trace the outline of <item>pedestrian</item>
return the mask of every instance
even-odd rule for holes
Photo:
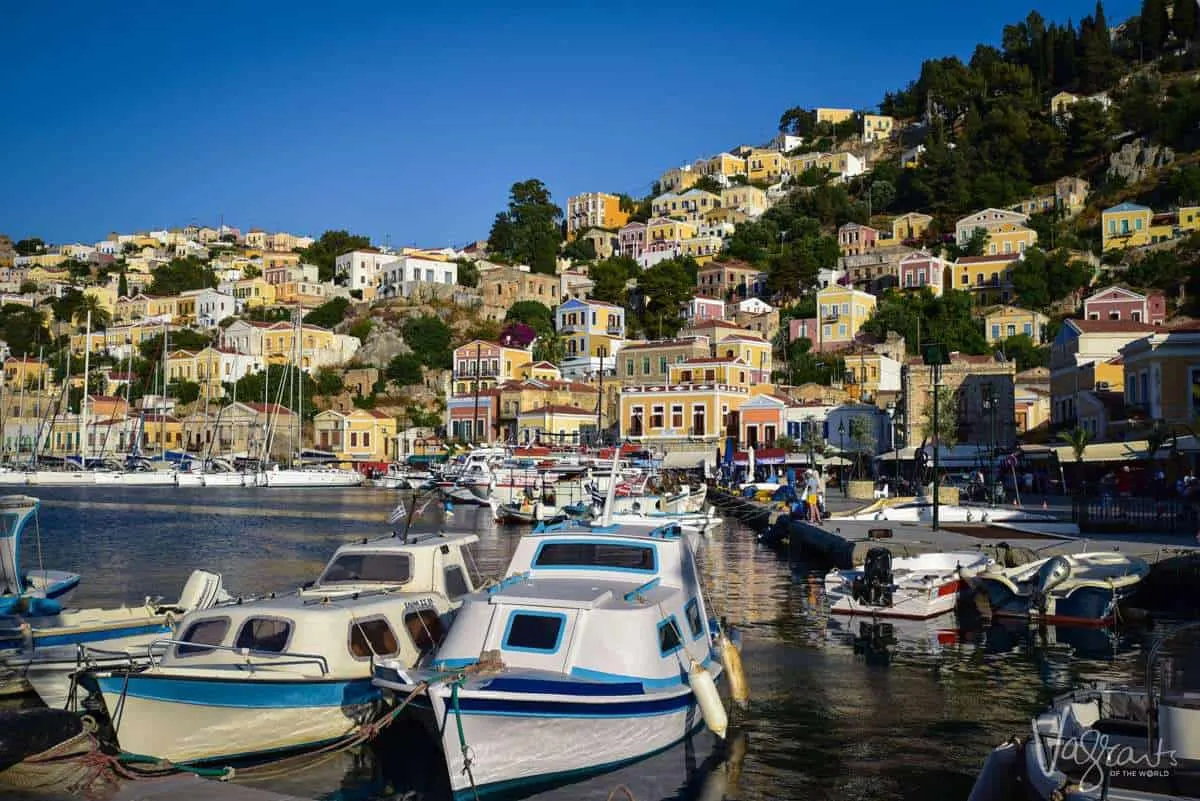
[[[805,499],[808,506],[809,516],[809,522],[814,523],[818,523],[820,519],[819,514],[818,498],[819,492],[819,482],[814,471],[810,470],[806,474],[805,495]]]

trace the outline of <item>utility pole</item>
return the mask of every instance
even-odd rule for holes
[[[470,442],[474,442],[478,428],[478,417],[480,382],[481,360],[481,343],[477,342],[475,366],[474,397],[474,404],[473,417],[471,423],[471,437]]]

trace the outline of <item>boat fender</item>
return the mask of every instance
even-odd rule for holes
[[[748,685],[739,651],[727,635],[723,631],[718,637],[717,643],[720,660],[728,676],[731,696],[734,702],[743,710],[747,707],[749,699],[749,690]]]
[[[706,725],[712,732],[720,738],[724,739],[728,724],[727,714],[721,701],[712,674],[702,665],[692,659],[690,669],[688,673],[688,682],[696,698]]]

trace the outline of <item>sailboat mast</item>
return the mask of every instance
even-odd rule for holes
[[[302,305],[297,304],[297,330],[296,341],[297,371],[292,371],[296,384],[297,411],[295,426],[295,439],[297,450],[297,466],[303,468],[303,444],[302,440],[303,432],[302,416],[303,412],[303,310]]]
[[[161,366],[162,378],[162,397],[156,399],[156,405],[159,410],[159,429],[160,457],[162,461],[166,462],[165,451],[166,438],[165,407],[164,399],[167,393],[167,382],[168,378],[167,369],[168,340],[169,334],[165,317],[163,323],[162,362]]]
[[[85,348],[85,360],[83,378],[83,389],[81,401],[79,441],[77,450],[80,454],[81,467],[86,469],[88,456],[85,442],[88,428],[88,398],[90,362],[91,309],[87,313],[84,344]]]

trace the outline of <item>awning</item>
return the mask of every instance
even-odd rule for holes
[[[670,469],[683,470],[700,469],[706,460],[706,455],[692,451],[678,451],[665,453],[661,463],[661,469]]]
[[[1148,443],[1145,439],[1136,441],[1092,443],[1088,444],[1084,451],[1082,461],[1090,463],[1105,462],[1117,462],[1135,460],[1143,460],[1147,459]],[[1076,462],[1076,456],[1073,448],[1069,445],[1061,445],[1053,448],[1060,464],[1070,464]]]

